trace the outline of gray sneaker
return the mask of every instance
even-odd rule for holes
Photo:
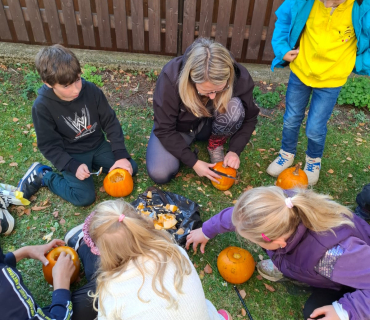
[[[273,263],[271,259],[266,259],[268,260],[263,260],[257,263],[257,270],[262,277],[271,281],[274,282],[288,281],[288,278],[285,278],[284,276]]]
[[[221,162],[223,161],[225,156],[224,155],[224,149],[222,145],[221,145],[212,150],[208,148],[207,147],[210,157],[210,163],[214,164],[215,163]]]

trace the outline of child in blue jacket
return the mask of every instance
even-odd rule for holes
[[[300,127],[305,115],[305,111],[312,93],[306,126],[306,133],[308,140],[306,155],[306,163],[304,169],[310,185],[315,185],[319,177],[327,130],[327,125],[341,88],[352,71],[358,74],[365,75],[370,75],[370,0],[285,0],[276,12],[277,19],[272,40],[272,44],[275,55],[272,65],[272,71],[276,67],[284,67],[290,63],[291,72],[286,97],[286,107],[282,137],[282,145],[278,157],[267,167],[267,173],[273,176],[277,176],[285,169],[291,166],[294,160]]]

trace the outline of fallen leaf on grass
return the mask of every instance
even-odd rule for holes
[[[50,203],[49,199],[47,199],[43,201],[42,205],[45,206],[50,204]]]
[[[224,191],[224,193],[227,197],[228,196],[232,197],[232,193],[231,192],[227,190],[228,191]]]
[[[27,208],[29,209],[25,209],[24,212],[27,216],[29,216],[31,212],[31,209]]]
[[[345,158],[349,161],[353,160],[349,157]]]
[[[99,191],[103,193],[105,193],[106,192],[104,186],[103,186],[99,188]]]
[[[241,313],[243,317],[246,316],[246,311],[243,307],[241,310]]]
[[[29,200],[29,201],[33,201],[37,200],[37,196],[33,195],[32,195]]]
[[[73,214],[76,216],[78,216],[82,213],[77,212]]]
[[[245,192],[249,190],[253,189],[253,186],[249,185],[247,187],[242,190]]]
[[[9,166],[14,167],[18,166],[18,163],[14,162],[13,162],[9,164]]]
[[[13,120],[13,122],[18,122],[19,120],[19,119],[14,117]]]
[[[352,174],[348,174],[348,178],[352,178],[354,176]]]
[[[269,290],[271,292],[275,292],[276,290],[271,286],[265,283],[264,284],[267,290]]]
[[[258,163],[256,163],[256,166],[260,168],[260,164]]]
[[[58,216],[59,212],[57,211],[53,212],[52,214],[56,219]]]
[[[213,271],[210,265],[208,264],[207,264],[204,269],[204,272],[208,274],[212,274]]]
[[[205,273],[202,269],[199,273],[199,277],[202,281],[203,277],[204,279]]]
[[[333,169],[329,169],[327,172],[330,174],[334,173],[334,170]]]
[[[256,149],[260,152],[265,152],[267,150],[265,149]]]
[[[33,211],[40,211],[45,209],[49,207],[50,207],[50,205],[48,206],[35,206],[31,208]]]
[[[259,255],[258,256],[261,261],[265,259],[264,258],[261,254]]]
[[[63,225],[66,223],[65,219],[62,218],[59,222],[62,226]]]
[[[53,235],[53,232],[50,233],[42,237],[44,238],[41,239],[48,241],[46,242],[50,242]]]
[[[259,280],[262,280],[263,279],[261,275],[260,274],[255,277]]]
[[[246,294],[245,290],[239,290],[239,292],[243,300],[246,296]]]

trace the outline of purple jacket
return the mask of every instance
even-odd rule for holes
[[[338,301],[347,312],[351,320],[362,320],[369,319],[370,311],[370,227],[366,222],[354,215],[355,229],[348,226],[343,226],[335,229],[336,235],[330,232],[324,233],[316,233],[309,230],[302,224],[298,226],[297,230],[287,241],[287,247],[273,251],[266,251],[278,269],[286,276],[308,284],[312,286],[340,290],[343,285],[358,289],[352,293],[347,293]],[[213,238],[217,234],[236,230],[231,221],[233,208],[227,208],[204,223],[202,229],[203,233],[209,238]]]

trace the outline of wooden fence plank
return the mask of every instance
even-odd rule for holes
[[[132,30],[133,50],[137,50],[144,51],[145,47],[144,40],[144,28],[143,7],[143,1],[141,0],[131,0],[131,8]]]
[[[149,30],[149,51],[154,52],[160,52],[161,50],[161,40],[160,36],[161,36],[160,7],[160,0],[149,0],[148,3],[148,8]]]
[[[231,48],[230,50],[234,57],[238,59],[241,58],[242,49],[243,47],[244,37],[249,6],[250,0],[237,0],[234,19],[234,25],[232,37]]]
[[[67,41],[69,45],[79,45],[79,42],[77,26],[74,7],[73,0],[62,0],[61,3],[63,15],[64,22],[64,26],[66,31]]]
[[[95,0],[96,9],[97,13],[98,25],[100,44],[101,47],[110,48],[112,47],[111,30],[110,24],[110,20],[108,8],[108,4],[107,0]]]
[[[273,60],[275,55],[271,44],[272,37],[275,25],[275,23],[277,19],[275,12],[280,6],[283,2],[285,0],[274,0],[272,8],[272,10],[270,18],[269,25],[265,41],[265,45],[262,60],[271,61]]]
[[[26,0],[26,4],[28,15],[29,17],[32,30],[35,41],[41,43],[45,43],[46,41],[45,35],[43,27],[43,23],[41,19],[40,11],[37,0]]]
[[[50,33],[52,42],[55,43],[63,43],[62,31],[61,30],[59,18],[57,8],[55,1],[56,0],[43,0],[44,4],[45,10],[48,26]]]
[[[183,26],[182,51],[182,53],[184,53],[187,47],[191,45],[193,43],[194,39],[195,30],[196,8],[196,0],[184,0],[184,5]]]
[[[248,45],[246,59],[257,59],[258,57],[261,41],[263,26],[265,18],[268,0],[257,0],[255,4],[253,12],[252,21],[250,30],[249,35]]]
[[[215,40],[220,43],[226,47],[226,46],[228,35],[230,16],[231,10],[232,0],[222,0],[219,2],[216,32]]]
[[[214,0],[202,0],[201,3],[200,17],[200,21],[199,36],[202,37],[211,37],[212,25],[212,18],[213,12]]]
[[[19,1],[20,0],[8,0],[8,3],[12,18],[18,41],[29,41],[29,39],[21,7]]]
[[[85,46],[95,47],[96,46],[94,34],[93,23],[92,17],[90,0],[78,0],[81,24],[83,37]]]
[[[10,30],[8,24],[6,15],[4,9],[4,7],[0,0],[0,39],[5,40],[12,40],[12,38]]]
[[[165,51],[166,53],[170,53],[172,54],[177,52],[177,40],[178,18],[178,0],[166,0],[166,46]]]
[[[114,15],[115,23],[116,44],[118,49],[128,49],[128,41],[127,28],[126,7],[126,0],[113,0]]]

